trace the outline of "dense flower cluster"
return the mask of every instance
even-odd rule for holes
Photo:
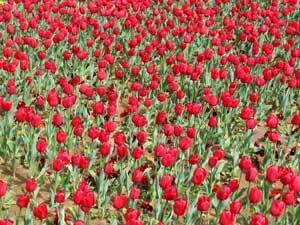
[[[299,169],[300,111],[300,28],[298,0],[268,1],[254,0],[86,0],[8,0],[0,4],[0,225],[24,224],[76,224],[172,225],[217,224],[223,225],[244,224],[257,225],[280,224],[300,224],[300,173]]]

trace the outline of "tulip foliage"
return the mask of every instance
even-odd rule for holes
[[[39,0],[7,0],[0,5],[0,225],[25,224],[93,225],[100,224],[149,225],[240,224],[261,225],[276,224],[281,225],[300,224],[300,49],[299,1],[295,0],[235,0]]]

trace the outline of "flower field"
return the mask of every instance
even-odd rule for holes
[[[300,3],[296,0],[176,0],[9,0],[0,2],[0,225],[211,225],[300,225]]]

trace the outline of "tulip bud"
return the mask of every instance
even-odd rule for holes
[[[33,192],[37,187],[37,181],[33,178],[29,179],[31,178],[27,178],[25,182],[26,183],[25,188],[27,192]]]
[[[257,203],[261,200],[262,196],[262,190],[256,187],[252,187],[250,190],[249,199],[251,203]]]
[[[28,204],[29,204],[30,198],[28,195],[24,194],[20,195],[22,196],[19,196],[16,202],[17,206],[21,208],[27,208]]]
[[[7,192],[8,187],[6,182],[4,180],[0,180],[0,198],[4,196]]]
[[[253,214],[251,218],[250,225],[268,225],[268,221],[267,217],[260,213],[257,213]]]
[[[279,217],[283,214],[285,209],[285,205],[284,201],[280,200],[275,200],[271,203],[270,210],[270,214],[274,216],[275,217]]]
[[[235,200],[231,202],[230,205],[230,209],[231,213],[235,214],[239,214],[242,208],[242,204],[237,200]]]
[[[221,225],[233,225],[234,221],[234,214],[229,211],[230,210],[226,210],[222,212],[220,216],[219,223]]]
[[[184,198],[179,198],[175,200],[174,203],[173,209],[175,214],[178,216],[180,216],[184,215],[188,207],[188,201]]]
[[[209,207],[210,209],[211,202],[210,198],[208,196],[204,195],[202,197],[201,195],[198,199],[197,204],[197,210],[203,212],[208,211]]]
[[[119,195],[114,195],[113,198],[113,207],[118,210],[119,209],[124,208],[126,206],[127,202],[127,196],[125,194],[121,194]]]
[[[38,206],[34,207],[33,212],[34,216],[39,219],[42,220],[46,218],[47,218],[48,214],[48,212],[47,205],[44,203],[40,203]]]

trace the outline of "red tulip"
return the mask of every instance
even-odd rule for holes
[[[224,159],[225,153],[223,149],[222,148],[218,148],[214,151],[213,155],[219,159],[217,160],[221,160]]]
[[[95,195],[94,191],[90,190],[86,190],[84,195],[80,203],[80,207],[82,211],[86,213],[90,211],[91,208],[95,205],[96,201]]]
[[[137,146],[135,147],[134,147],[131,154],[133,158],[137,159],[141,158],[144,153],[144,151],[141,147]]]
[[[125,143],[126,139],[126,137],[124,133],[120,131],[117,131],[114,135],[114,143],[118,145],[123,145]]]
[[[4,180],[0,180],[0,197],[3,197],[7,192],[8,188],[7,184]]]
[[[271,131],[267,132],[267,136],[271,142],[275,143],[279,141],[281,137],[279,132],[275,130],[276,131]]]
[[[239,166],[242,170],[246,171],[246,170],[251,168],[252,166],[252,161],[250,157],[248,156],[242,156],[241,160],[240,161]]]
[[[39,219],[42,220],[46,218],[47,218],[48,214],[48,212],[47,205],[44,203],[40,203],[38,206],[34,207],[33,212],[34,216]]]
[[[200,160],[199,156],[195,154],[191,154],[189,157],[189,163],[192,165],[198,164]]]
[[[121,194],[119,195],[114,195],[113,198],[113,207],[118,210],[119,209],[124,208],[126,206],[127,202],[127,196],[125,194]]]
[[[146,178],[144,175],[143,171],[139,168],[137,168],[133,170],[131,179],[132,181],[132,182],[136,183],[143,182]]]
[[[230,180],[229,185],[229,186],[231,190],[231,192],[234,192],[238,189],[239,185],[239,181],[236,179],[232,179],[234,180]]]
[[[250,225],[268,225],[268,221],[267,217],[260,213],[257,213],[253,214],[251,218]]]
[[[248,119],[246,121],[246,128],[249,129],[254,129],[256,126],[258,122],[256,119],[252,118]]]
[[[47,98],[47,100],[50,106],[53,107],[57,106],[59,103],[60,98],[59,97],[55,88],[52,88],[49,92]]]
[[[285,209],[285,205],[284,201],[280,200],[275,200],[273,201],[272,202],[270,207],[270,211],[271,215],[273,215],[275,217],[279,217],[283,214]]]
[[[295,204],[297,200],[297,196],[295,192],[293,191],[287,191],[283,196],[283,200],[286,205],[293,205]]]
[[[79,219],[80,220],[76,220],[74,224],[75,225],[85,225],[84,221]]]
[[[132,121],[136,127],[142,127],[146,125],[147,124],[147,120],[145,116],[139,113],[135,113],[132,117]]]
[[[196,185],[201,185],[204,181],[206,176],[206,172],[207,173],[205,169],[201,167],[197,167],[194,171],[193,173],[192,182]]]
[[[262,190],[256,187],[252,187],[250,190],[249,197],[250,202],[253,203],[257,203],[261,200],[262,196]]]
[[[147,132],[142,130],[140,130],[137,134],[136,136],[139,143],[140,144],[142,145],[143,144],[147,141]]]
[[[56,191],[55,200],[57,203],[63,203],[65,200],[65,192],[59,189]]]
[[[59,126],[63,124],[63,115],[59,113],[55,114],[54,114],[52,118],[52,124],[56,126]]]
[[[254,167],[252,167],[247,170],[246,171],[246,175],[245,177],[246,181],[254,181],[256,178],[258,174],[258,172],[256,168]]]
[[[291,123],[295,125],[300,126],[300,112],[298,112],[294,114],[292,118]]]
[[[218,195],[216,195],[219,200],[223,201],[227,199],[230,195],[231,194],[231,190],[229,186],[227,185],[226,185],[222,186],[222,187],[218,189],[217,194]]]
[[[46,139],[42,138],[39,138],[36,145],[36,148],[39,153],[45,152],[47,148],[48,145]]]
[[[274,182],[279,178],[281,174],[279,173],[281,172],[279,166],[276,165],[272,165],[268,167],[266,171],[266,179],[270,182]]]
[[[64,130],[58,130],[56,133],[56,138],[57,142],[62,143],[66,141],[67,135]]]
[[[266,119],[266,123],[269,128],[276,128],[279,122],[278,116],[274,114],[270,114]]]
[[[195,127],[189,127],[187,130],[187,136],[190,138],[195,138],[196,132],[196,131]]]
[[[235,200],[231,202],[230,205],[230,209],[231,213],[235,214],[239,214],[242,208],[242,204],[237,200]]]
[[[218,117],[216,116],[211,116],[210,118],[209,116],[208,122],[208,126],[211,127],[216,127],[218,124]]]
[[[242,119],[247,120],[254,117],[255,109],[252,107],[248,107],[246,106],[242,108],[241,113],[240,115]]]
[[[208,164],[210,167],[215,167],[218,161],[218,158],[216,156],[212,155],[209,159]]]
[[[65,165],[65,163],[62,158],[58,157],[55,157],[53,161],[52,160],[53,170],[57,172],[61,170],[62,170],[62,169]]]
[[[133,221],[138,219],[141,213],[142,212],[136,209],[128,208],[125,214],[125,218],[126,222],[129,222],[128,224],[131,224],[129,221]],[[135,224],[135,223],[131,223],[133,224]]]
[[[201,195],[198,199],[197,204],[197,209],[200,211],[208,211],[209,207],[210,209],[211,202],[210,198],[208,196],[204,195],[202,197]]]
[[[254,103],[258,101],[259,97],[259,94],[254,92],[252,93],[251,93],[249,98],[251,102],[255,102]]]
[[[161,221],[156,224],[157,225],[166,225]]]
[[[1,219],[0,221],[0,225],[13,225],[13,223],[14,225],[13,220],[9,219]]]
[[[186,136],[182,138],[179,140],[179,146],[182,151],[187,151],[190,147],[192,144],[192,139],[190,139],[190,138]]]
[[[175,156],[170,153],[167,153],[163,155],[162,158],[162,165],[166,167],[170,167],[175,163],[176,157],[177,156]]]
[[[27,178],[25,182],[26,182],[25,188],[27,192],[32,192],[36,189],[38,184],[37,185],[37,181],[33,178]]]
[[[140,195],[140,188],[136,186],[133,186],[131,189],[129,197],[132,199],[139,199]]]
[[[228,210],[226,210],[222,212],[220,216],[219,223],[221,225],[232,225],[234,222],[234,214],[233,214]]]
[[[184,215],[188,207],[188,201],[184,198],[179,198],[174,201],[174,203],[173,208],[174,212],[177,216],[181,216]]]
[[[90,160],[87,156],[83,156],[83,154],[80,159],[79,166],[81,169],[86,169],[88,167]]]
[[[296,176],[295,175],[293,179],[292,179],[290,184],[289,185],[290,190],[292,190],[296,192],[297,193],[299,193],[300,191],[300,175]]]
[[[178,191],[176,187],[172,185],[168,186],[164,191],[163,198],[166,200],[172,200],[176,199],[178,195]]]
[[[28,205],[30,201],[30,196],[29,196],[25,194],[21,194],[23,195],[19,196],[16,203],[18,207],[23,208],[27,208]]]
[[[162,189],[165,189],[173,184],[174,178],[174,177],[168,174],[163,176],[160,178],[159,184]]]
[[[176,136],[180,136],[181,135],[183,131],[183,127],[180,125],[174,125],[174,135]]]

